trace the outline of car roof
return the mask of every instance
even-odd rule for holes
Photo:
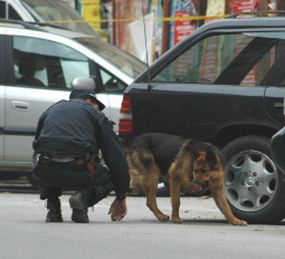
[[[70,30],[66,28],[56,25],[49,24],[45,23],[31,22],[22,21],[14,20],[0,19],[0,27],[4,27],[28,29],[31,30],[47,32],[52,33],[68,38],[73,39],[85,37],[83,38],[91,38],[100,40],[102,39],[98,36],[94,35],[90,35],[75,31]]]
[[[243,27],[247,26],[254,27],[254,26],[266,28],[269,27],[284,27],[285,25],[285,17],[245,17],[243,18],[230,18],[218,20],[213,21],[206,24],[200,27],[200,28],[204,27],[211,28],[221,28],[225,27],[229,28],[238,26],[239,27]]]
[[[229,18],[218,20],[213,21],[205,24],[200,27],[182,41],[183,42],[187,41],[188,38],[191,38],[196,35],[199,34],[204,31],[213,30],[223,29],[248,28],[246,27],[252,28],[256,27],[257,28],[280,28],[284,29],[285,27],[285,17],[246,17],[244,18]]]

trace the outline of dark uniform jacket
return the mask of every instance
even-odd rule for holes
[[[51,157],[62,158],[82,158],[88,153],[97,156],[99,148],[100,149],[104,160],[111,172],[117,198],[123,193],[130,191],[129,186],[130,178],[128,172],[128,167],[123,149],[119,140],[112,128],[111,122],[107,119],[103,113],[95,109],[90,105],[86,103],[83,99],[72,99],[68,101],[63,100],[53,105],[46,111],[42,115],[39,120],[35,138],[33,145],[36,153],[41,153]]]

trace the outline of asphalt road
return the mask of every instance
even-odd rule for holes
[[[90,224],[75,224],[70,219],[71,211],[68,204],[68,195],[62,196],[63,223],[45,223],[46,208],[43,201],[40,201],[37,194],[22,194],[0,193],[0,257],[5,259],[16,258],[38,259],[77,258],[83,259],[92,258],[106,259],[113,258],[120,259],[161,258],[180,259],[211,258],[252,259],[285,258],[285,224],[275,225],[249,225],[245,227],[233,226],[227,223],[211,198],[182,197],[181,216],[184,220],[184,224],[162,223],[158,222],[146,207],[144,197],[128,197],[128,215],[120,222],[111,222],[107,212],[114,197],[110,196],[102,201],[94,207],[94,211],[89,211]],[[158,198],[158,205],[166,213],[170,213],[170,198]]]

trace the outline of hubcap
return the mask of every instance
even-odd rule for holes
[[[225,189],[227,197],[230,203],[236,208],[243,211],[257,211],[262,209],[270,203],[274,197],[276,193],[278,185],[278,176],[276,167],[270,158],[261,152],[253,150],[247,150],[237,154],[233,157],[230,160],[227,164],[225,172]]]

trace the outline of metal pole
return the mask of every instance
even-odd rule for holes
[[[163,21],[162,38],[162,43],[161,52],[162,54],[168,50],[169,48],[169,41],[170,29],[170,25],[169,21],[165,21],[164,23]],[[171,0],[166,0],[164,1],[163,2],[163,17],[170,17],[170,13],[171,11],[170,6],[171,8]]]

